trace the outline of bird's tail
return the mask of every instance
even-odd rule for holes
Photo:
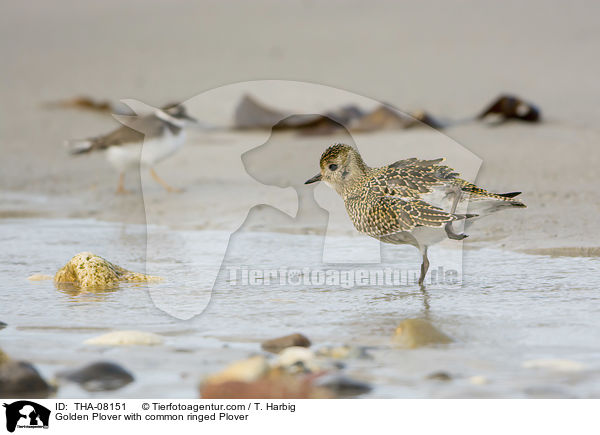
[[[517,207],[521,207],[525,208],[526,206],[524,203],[519,200],[512,199],[515,197],[521,194],[523,192],[510,192],[508,193],[504,193],[498,194],[496,195],[506,199],[508,203],[512,206]]]
[[[64,143],[69,153],[74,155],[81,154],[89,152],[93,149],[94,145],[94,140],[90,139],[80,139],[76,140],[69,140]]]

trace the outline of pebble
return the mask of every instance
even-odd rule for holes
[[[424,346],[440,344],[446,344],[452,342],[451,338],[439,330],[428,321],[424,319],[406,319],[400,323],[395,332],[393,339],[394,344],[399,347],[412,349]]]
[[[84,344],[104,346],[119,346],[142,345],[159,345],[163,343],[163,338],[157,334],[140,331],[115,331],[89,339],[84,341]]]
[[[369,384],[341,375],[335,374],[330,374],[318,377],[314,385],[329,390],[335,397],[350,397],[368,393],[373,389]]]
[[[31,398],[46,398],[52,391],[50,385],[41,377],[39,373],[33,365],[24,361],[15,361],[9,358],[5,353],[0,350],[0,397],[5,398],[24,397]]]
[[[473,385],[485,385],[489,383],[489,379],[484,376],[480,375],[476,375],[469,378],[468,381]]]
[[[235,381],[242,382],[253,382],[267,375],[270,369],[269,363],[265,357],[261,355],[257,355],[246,359],[234,362],[218,373],[210,376],[206,378],[205,383],[219,383]]]
[[[315,386],[310,379],[306,378],[300,379],[296,377],[287,376],[276,379],[260,379],[256,381],[250,382],[231,381],[219,383],[205,383],[200,386],[200,394],[202,398],[211,399],[311,399],[316,399],[334,398],[329,390]]]
[[[83,252],[76,255],[54,275],[54,280],[56,284],[70,284],[82,289],[99,289],[114,288],[118,287],[119,282],[143,282],[160,280],[160,278],[129,271],[108,261],[101,257],[89,252]]]
[[[368,354],[366,348],[362,347],[353,346],[345,345],[340,346],[328,346],[320,348],[316,351],[316,356],[337,359],[370,359],[373,357]]]
[[[285,349],[289,347],[310,347],[311,343],[309,339],[303,335],[299,333],[292,334],[264,341],[261,346],[263,350],[274,353],[278,353]]]
[[[448,373],[443,371],[439,371],[430,374],[426,376],[426,379],[442,381],[450,381],[454,378]]]
[[[310,349],[303,347],[290,347],[283,350],[278,357],[275,365],[284,369],[291,373],[302,372],[317,372],[321,370],[321,366],[316,361],[314,352]]]
[[[98,391],[109,391],[116,390],[134,381],[133,375],[119,365],[109,362],[96,362],[77,369],[64,371],[57,374],[57,378],[66,380],[77,383],[84,389],[91,392]]]
[[[525,368],[540,369],[546,369],[558,371],[569,372],[577,372],[585,370],[585,365],[579,362],[571,360],[565,359],[537,359],[535,360],[530,360],[526,361],[521,365]]]

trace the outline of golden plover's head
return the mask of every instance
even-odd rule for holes
[[[320,173],[305,182],[305,185],[319,181],[323,181],[333,188],[341,194],[346,186],[350,185],[353,181],[362,176],[366,171],[366,167],[359,153],[351,146],[344,144],[334,144],[327,149],[322,155],[320,159]]]

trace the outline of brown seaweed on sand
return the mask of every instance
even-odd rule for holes
[[[538,107],[530,103],[525,101],[518,97],[513,95],[503,94],[496,99],[476,117],[480,120],[492,115],[496,115],[500,117],[502,121],[513,119],[529,122],[539,122],[541,118],[541,113]]]

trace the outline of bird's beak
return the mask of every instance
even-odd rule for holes
[[[198,120],[197,119],[190,116],[186,114],[182,116],[184,117],[183,118],[189,121],[194,123],[198,123]]]
[[[314,183],[322,180],[322,176],[320,173],[318,174],[306,181],[305,182],[304,184],[309,184]]]

